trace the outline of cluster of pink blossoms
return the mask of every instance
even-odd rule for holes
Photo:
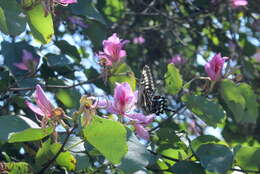
[[[112,101],[108,101],[108,112],[116,114],[124,118],[130,119],[129,123],[133,125],[135,127],[136,133],[138,136],[144,139],[149,139],[149,134],[147,130],[143,127],[151,123],[154,119],[155,116],[153,114],[146,116],[140,113],[132,113],[135,107],[137,101],[137,97],[138,95],[137,91],[133,92],[129,84],[125,82],[120,84],[118,82],[114,90],[114,100]]]
[[[242,6],[246,6],[248,4],[247,0],[231,0],[230,5],[231,3],[231,7],[236,8]]]
[[[145,38],[142,36],[138,36],[140,37],[134,37],[133,39],[133,43],[136,44],[140,44],[140,45],[145,43]]]
[[[67,5],[68,4],[77,3],[77,0],[53,0],[58,3]]]
[[[119,38],[115,32],[113,35],[108,38],[108,39],[103,41],[103,51],[100,51],[98,54],[99,60],[106,66],[111,66],[119,62],[127,55],[125,50],[123,50],[123,46],[129,41],[119,39]]]

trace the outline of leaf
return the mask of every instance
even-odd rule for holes
[[[16,1],[17,0],[11,0],[5,1],[7,0],[1,0],[0,3],[0,29],[3,33],[8,34],[13,36],[17,36],[18,35],[24,31],[26,27],[26,17],[23,13],[22,15],[22,10],[18,5]]]
[[[50,67],[62,67],[67,65],[72,63],[71,62],[65,55],[62,55],[64,54],[59,55],[49,53],[49,54],[46,55],[48,63]]]
[[[70,44],[65,40],[61,40],[54,43],[60,48],[60,49],[63,54],[66,54],[72,57],[72,59],[73,57],[75,61],[79,62],[81,59],[80,55],[76,47]]]
[[[106,0],[106,5],[104,7],[104,12],[108,18],[109,19],[113,22],[115,22],[119,19],[121,18],[123,10],[124,10],[124,4],[122,0]]]
[[[43,143],[42,146],[37,152],[35,160],[36,160],[36,164],[40,167],[39,168],[43,167],[46,163],[54,158],[54,157],[58,152],[62,146],[61,144],[57,143],[51,144],[51,139],[49,139]],[[66,167],[67,170],[75,170],[76,165],[76,161],[75,157],[69,152],[67,151],[65,152],[61,152],[56,159],[55,162],[59,165],[63,167]]]
[[[149,164],[153,162],[155,162],[155,156],[151,156],[153,155],[147,151],[145,146],[139,142],[139,141],[132,131],[128,129],[127,130],[127,139],[128,151],[122,160],[120,165],[117,167],[119,168],[127,174],[131,174],[136,172],[140,170],[145,171],[146,171],[146,168],[145,167]]]
[[[167,92],[174,95],[178,93],[181,89],[183,84],[182,78],[180,74],[178,69],[172,64],[168,64],[167,69],[167,73],[166,71],[165,78],[166,88]]]
[[[136,79],[132,70],[127,64],[123,63],[118,66],[113,68],[112,70],[113,74],[109,79],[109,83],[112,90],[113,88],[114,90],[116,83],[121,83],[126,82],[130,84],[132,90],[134,91],[136,88]]]
[[[80,103],[79,102],[81,95],[78,90],[74,89],[59,89],[57,93],[56,92],[56,96],[60,101],[61,102],[68,108],[75,108],[79,107]]]
[[[196,154],[200,161],[202,166],[207,170],[211,172],[220,173],[224,173],[231,168],[233,161],[233,155],[229,148],[224,145],[220,144],[202,144],[198,149],[196,152]]]
[[[204,174],[206,173],[202,167],[200,166],[202,165],[193,162],[187,161],[179,161],[181,162],[176,162],[170,169],[170,171],[175,173],[176,174]]]
[[[81,15],[86,17],[91,20],[95,20],[105,25],[106,25],[106,23],[103,17],[99,11],[92,5],[92,1],[90,0],[78,0],[78,2],[70,5],[72,13],[76,15]]]
[[[118,122],[94,116],[90,124],[83,128],[83,134],[85,139],[98,150],[110,161],[115,164],[117,164],[121,162],[121,160],[126,153],[127,152],[126,135],[126,130],[122,124]]]
[[[102,46],[102,41],[106,39],[107,37],[107,30],[106,26],[96,21],[91,21],[89,24],[89,26],[85,31],[88,37],[91,41],[93,45],[95,50],[100,50]]]
[[[40,140],[47,136],[51,134],[54,130],[52,127],[47,127],[49,128],[29,128],[24,130],[20,132],[14,133],[11,134],[8,140],[8,143],[23,142],[35,141]]]
[[[33,173],[29,164],[24,162],[8,162],[10,163],[6,163],[6,165],[8,169],[9,173],[8,171],[8,174],[33,174]]]
[[[235,156],[235,160],[240,167],[245,170],[253,170],[258,171],[260,167],[260,162],[259,158],[260,154],[260,148],[258,147],[252,147],[246,146],[238,147],[239,146],[235,147],[236,151]]]
[[[196,138],[193,140],[192,141],[190,145],[191,145],[192,149],[196,152],[201,145],[203,144],[214,143],[218,143],[220,140],[215,137],[211,135],[204,135],[200,136]]]
[[[54,33],[53,25],[52,16],[50,13],[46,16],[45,17],[45,12],[43,7],[41,3],[38,4],[31,9],[26,11],[29,26],[31,30],[32,34],[35,39],[43,44],[46,44],[50,42]]]
[[[187,107],[201,119],[208,125],[215,127],[219,123],[224,119],[225,115],[223,108],[220,105],[213,102],[209,100],[202,96],[188,95],[186,95],[182,97],[182,100],[187,103]]]
[[[0,72],[0,91],[4,91],[8,89],[11,79],[9,75],[9,71],[5,70],[1,71]]]
[[[39,127],[37,124],[28,118],[21,116],[3,115],[5,116],[0,116],[0,129],[1,127],[0,136],[0,141],[7,141],[11,133],[18,132],[22,131],[28,128],[35,128]]]
[[[224,80],[221,84],[221,89],[220,87],[221,96],[224,100],[228,107],[232,112],[232,115],[233,113],[235,119],[238,123],[255,124],[258,116],[257,104],[256,100],[256,96],[253,91],[251,87],[248,84],[242,83],[238,86],[229,80]]]

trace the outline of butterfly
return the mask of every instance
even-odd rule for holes
[[[167,102],[166,98],[161,96],[155,95],[155,87],[154,83],[153,78],[150,67],[147,65],[145,65],[142,70],[141,74],[141,78],[139,83],[138,98],[137,104],[142,111],[146,114],[150,114],[154,113],[157,115],[164,113],[167,107]]]

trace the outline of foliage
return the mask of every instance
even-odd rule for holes
[[[0,0],[0,29],[1,33],[0,82],[0,173],[20,174],[101,173],[124,173],[203,174],[224,174],[236,171],[249,174],[260,173],[260,116],[260,47],[260,9],[258,0],[240,0],[244,5],[234,5],[237,0],[152,0],[76,0],[4,0]],[[155,107],[160,104],[161,100],[156,101],[161,94],[167,101],[167,108],[162,115],[144,115],[138,105],[138,90],[143,65],[149,65],[152,72],[155,90],[141,90],[148,93],[142,101],[153,102],[150,106]],[[153,88],[152,79],[146,86]],[[127,82],[132,89],[124,89]],[[218,61],[212,59],[216,54]],[[118,37],[112,38],[114,32]],[[204,65],[209,62],[206,70]]]

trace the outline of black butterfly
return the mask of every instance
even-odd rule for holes
[[[145,65],[143,69],[141,74],[141,78],[139,84],[138,97],[138,101],[137,103],[139,107],[145,114],[150,114],[154,113],[157,115],[164,113],[167,107],[167,102],[166,98],[161,96],[155,95],[155,87],[152,74],[149,66],[147,65]]]

